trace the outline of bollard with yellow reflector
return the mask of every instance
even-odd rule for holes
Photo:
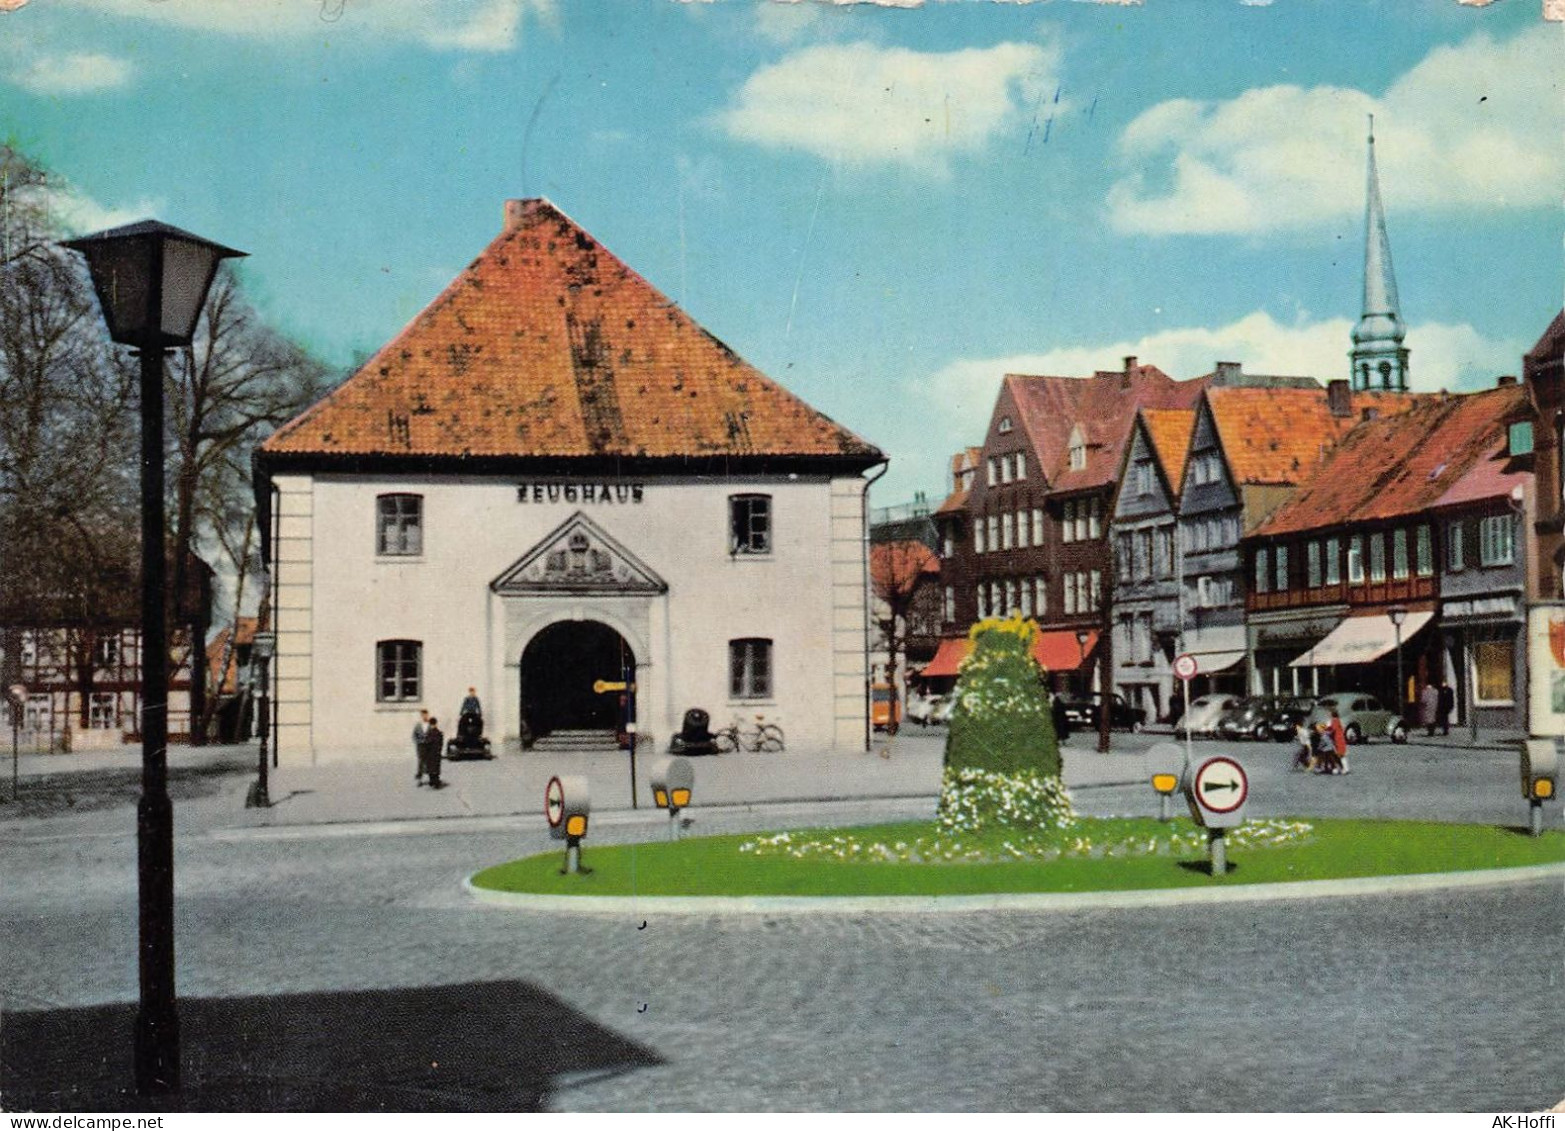
[[[1557,740],[1553,738],[1530,738],[1520,741],[1522,791],[1530,807],[1530,831],[1533,836],[1542,836],[1542,808],[1544,802],[1554,797],[1557,789],[1559,756]]]
[[[694,777],[693,767],[687,758],[679,757],[662,758],[651,767],[650,784],[655,804],[669,813],[669,836],[671,840],[679,838],[678,812],[690,803],[693,795]]]
[[[1159,796],[1159,820],[1171,821],[1171,798],[1180,787],[1185,761],[1185,752],[1174,742],[1162,742],[1153,746],[1146,755],[1148,769],[1152,787]]]
[[[590,795],[587,778],[577,775],[558,775],[551,778],[546,787],[545,800],[545,814],[549,824],[552,838],[566,841],[566,856],[562,874],[590,873],[591,869],[581,864],[581,842],[587,833],[590,810]]]

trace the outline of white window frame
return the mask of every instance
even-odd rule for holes
[[[1325,540],[1324,580],[1326,585],[1336,585],[1341,583],[1341,547],[1339,538],[1334,536]]]
[[[1416,576],[1422,578],[1434,576],[1434,560],[1432,536],[1432,527],[1426,523],[1419,525],[1416,529],[1415,560],[1414,566]]]
[[[1267,547],[1256,547],[1254,561],[1254,579],[1255,589],[1258,594],[1269,593],[1270,577],[1269,556]]]
[[[1512,565],[1514,561],[1514,526],[1511,516],[1507,514],[1481,517],[1479,525],[1480,565],[1486,568]]]
[[[1363,535],[1356,534],[1349,537],[1347,545],[1347,574],[1349,584],[1363,584],[1366,578],[1364,556]]]
[[[376,701],[382,703],[421,703],[423,692],[422,665],[422,642],[414,639],[387,639],[376,642]]]

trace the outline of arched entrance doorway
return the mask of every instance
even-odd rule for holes
[[[555,731],[576,730],[614,731],[621,723],[621,699],[619,693],[594,691],[594,684],[599,681],[615,682],[635,677],[635,654],[617,631],[597,621],[572,621],[555,622],[537,633],[525,647],[520,664],[520,702],[524,734],[535,740]]]

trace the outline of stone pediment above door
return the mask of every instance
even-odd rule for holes
[[[501,595],[608,594],[637,595],[665,593],[668,587],[666,582],[583,513],[575,513],[490,583],[493,591]]]

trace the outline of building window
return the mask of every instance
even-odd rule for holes
[[[736,495],[729,498],[731,529],[730,553],[744,555],[762,555],[772,553],[772,538],[771,497],[767,495]]]
[[[120,654],[120,641],[118,636],[105,636],[94,639],[94,667],[113,670],[118,665]]]
[[[1092,540],[1101,537],[1101,498],[1094,497],[1090,500],[1088,520],[1089,526],[1088,535]]]
[[[1255,589],[1257,593],[1265,593],[1269,591],[1270,585],[1270,574],[1268,552],[1266,548],[1262,547],[1255,550],[1254,569]]]
[[[1025,578],[1018,582],[1020,597],[1020,613],[1024,618],[1033,616],[1032,583]]]
[[[982,517],[975,517],[973,529],[974,541],[974,550],[976,554],[982,554],[985,550],[985,546],[984,533],[985,529]]]
[[[422,496],[414,494],[387,494],[377,498],[377,554],[381,556],[416,556],[422,554]]]
[[[1004,483],[1010,483],[1012,479],[1013,458],[1009,453],[1000,458],[1001,481]]]
[[[772,641],[768,639],[748,638],[729,641],[730,667],[730,699],[766,699],[772,696]]]
[[[1026,479],[1026,458],[1024,452],[1019,452],[1015,454],[1015,478],[1019,481]]]
[[[1472,647],[1475,686],[1475,702],[1484,705],[1509,705],[1514,702],[1513,678],[1514,644],[1509,641],[1475,643]]]
[[[1173,528],[1165,526],[1158,529],[1156,533],[1156,568],[1157,576],[1164,578],[1171,577],[1173,573]]]
[[[992,456],[986,460],[987,485],[992,487],[997,484],[997,476],[996,461]]]
[[[1134,483],[1135,493],[1139,496],[1146,496],[1152,494],[1153,481],[1152,468],[1150,462],[1142,461],[1137,463],[1134,472]]]
[[[1032,509],[1032,542],[1034,546],[1044,546],[1044,511],[1042,507]]]
[[[1514,457],[1531,453],[1534,449],[1532,424],[1528,421],[1519,421],[1510,425],[1508,429],[1508,443],[1509,455]]]
[[[1045,577],[1040,575],[1034,578],[1033,584],[1034,588],[1034,606],[1036,615],[1043,616],[1047,610],[1047,593],[1046,589],[1047,581]]]
[[[1331,537],[1325,541],[1325,584],[1330,585],[1339,584],[1341,579],[1340,570],[1340,553],[1339,538]]]
[[[1000,550],[999,527],[998,515],[989,515],[986,519],[986,541],[991,553]]]
[[[1464,548],[1462,523],[1458,521],[1453,521],[1446,527],[1447,561],[1447,569],[1451,572],[1461,572],[1464,568]]]
[[[1005,600],[1006,606],[1005,611],[1008,616],[1018,611],[1020,607],[1017,582],[1013,580],[1008,580],[1004,583],[1005,589]]]
[[[1484,517],[1480,522],[1480,562],[1484,567],[1510,565],[1514,560],[1513,526],[1509,515]]]
[[[1306,551],[1307,587],[1311,589],[1318,588],[1322,582],[1321,553],[1321,544],[1317,541],[1307,542]]]
[[[1275,589],[1280,592],[1286,591],[1289,587],[1288,572],[1288,546],[1280,545],[1275,548]]]
[[[1386,551],[1384,534],[1378,532],[1369,536],[1369,550],[1370,554],[1369,577],[1371,583],[1378,583],[1386,581]]]
[[[1119,581],[1128,582],[1132,577],[1132,535],[1125,533],[1118,536],[1116,540],[1117,573]]]
[[[421,642],[409,640],[378,641],[377,648],[379,676],[377,700],[381,702],[403,702],[419,700],[421,692]]]
[[[1137,532],[1135,565],[1137,577],[1151,577],[1153,569],[1153,530],[1148,529]]]
[[[1001,516],[1001,532],[1002,536],[1001,547],[1005,550],[1013,549],[1015,529],[1014,513],[1008,511]]]
[[[953,525],[946,527],[942,542],[942,556],[949,560],[954,554],[954,538],[955,526]]]
[[[1103,608],[1102,595],[1102,575],[1100,570],[1092,570],[1088,576],[1089,586],[1089,611],[1097,611]]]
[[[944,587],[943,618],[945,622],[954,622],[956,618],[954,588],[950,586]]]
[[[92,692],[89,707],[89,729],[100,730],[108,730],[116,728],[116,696],[112,693]]]
[[[1426,523],[1416,528],[1417,532],[1416,543],[1416,572],[1418,577],[1428,577],[1433,575],[1433,552],[1431,527]]]
[[[1069,469],[1078,471],[1086,469],[1087,459],[1087,451],[1085,441],[1079,431],[1073,431],[1069,444],[1068,455]]]
[[[1349,583],[1360,584],[1365,580],[1363,554],[1363,537],[1359,535],[1354,535],[1349,538],[1347,553],[1347,570]]]
[[[1408,531],[1404,528],[1398,528],[1392,532],[1392,564],[1393,578],[1399,580],[1406,580],[1410,574]]]

